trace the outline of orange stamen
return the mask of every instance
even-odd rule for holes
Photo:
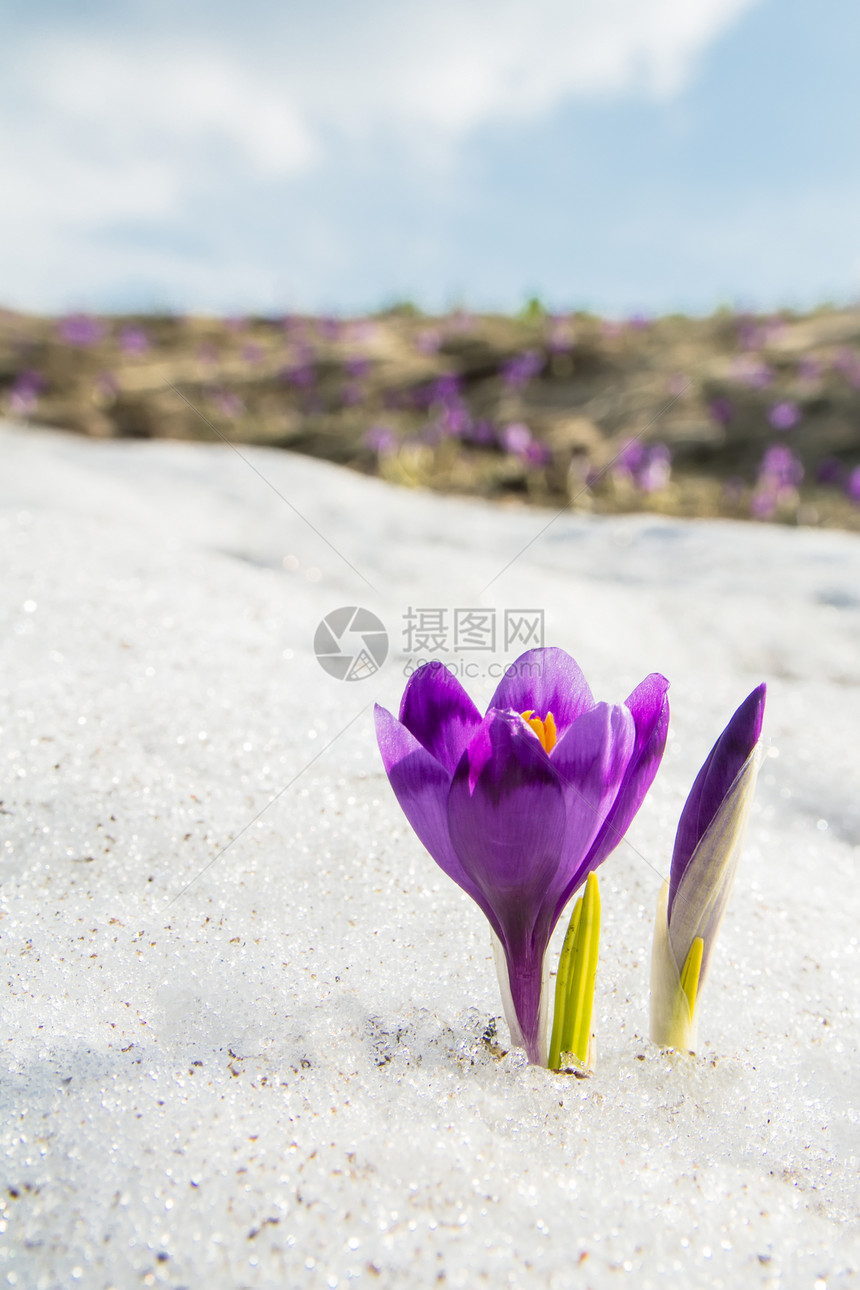
[[[553,714],[549,711],[543,719],[533,716],[533,710],[528,710],[520,714],[523,720],[528,724],[538,737],[545,750],[548,754],[557,743],[557,729]]]

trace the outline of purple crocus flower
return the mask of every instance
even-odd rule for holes
[[[767,687],[762,683],[739,706],[701,768],[680,817],[668,881],[664,885],[658,905],[652,961],[651,1039],[665,1046],[692,1049],[696,1048],[697,1000],[708,971],[715,940],[727,906],[735,877],[758,769],[758,753]]]
[[[353,355],[346,360],[346,371],[349,378],[355,381],[360,381],[369,375],[371,368],[371,363],[369,358],[363,355]]]
[[[797,489],[804,476],[804,469],[801,461],[785,444],[772,444],[765,452],[760,467],[751,501],[752,513],[758,518],[767,518],[775,512],[780,505],[796,500]]]
[[[149,350],[149,338],[143,328],[133,325],[123,327],[119,334],[119,342],[122,352],[129,355],[141,355]]]
[[[745,354],[735,361],[733,368],[734,374],[737,380],[753,388],[765,388],[773,382],[773,372],[766,362],[760,358]]]
[[[439,662],[424,664],[408,680],[397,719],[377,705],[377,737],[386,772],[405,815],[434,860],[481,907],[492,929],[502,992],[513,1044],[524,1047],[532,1063],[547,1064],[544,960],[552,932],[569,898],[622,839],[656,773],[665,745],[668,722],[667,680],[656,673],[646,678],[622,705],[596,704],[577,662],[559,648],[529,650],[509,666],[483,718],[455,676]]]
[[[724,426],[730,423],[734,415],[734,406],[730,399],[723,396],[718,396],[709,403],[708,408],[710,414],[717,423]]]
[[[799,360],[797,368],[797,375],[799,379],[805,382],[815,382],[821,377],[822,371],[822,364],[820,360],[811,356],[805,356]]]
[[[501,373],[504,384],[511,390],[519,390],[524,388],[543,368],[545,360],[544,356],[535,351],[525,351],[508,360],[502,365]]]
[[[548,446],[544,443],[532,440],[526,447],[521,459],[528,465],[539,467],[544,467],[550,464],[552,460],[552,454]]]
[[[285,368],[280,372],[280,379],[285,383],[293,386],[300,390],[307,390],[315,383],[315,372],[313,366],[305,362],[300,362],[296,365]]]
[[[218,390],[214,396],[215,406],[222,415],[231,419],[239,416],[245,411],[245,406],[241,398],[232,391],[224,390]]]
[[[468,434],[471,424],[471,419],[467,407],[461,402],[452,402],[445,405],[441,413],[440,422],[444,435],[451,438],[464,439]]]
[[[419,332],[415,339],[416,347],[422,354],[432,354],[437,352],[442,342],[441,334],[435,329],[428,329]]]
[[[517,422],[506,426],[502,432],[502,442],[506,451],[516,456],[523,457],[532,442],[532,435],[528,426],[521,422]]]
[[[67,316],[58,322],[58,331],[62,340],[68,344],[83,347],[88,347],[98,343],[104,335],[104,326],[97,318],[82,313],[78,313]]]
[[[575,336],[572,319],[567,316],[561,315],[559,316],[550,316],[547,321],[546,347],[552,354],[567,354],[575,345]]]
[[[363,444],[381,456],[389,456],[396,452],[398,447],[398,440],[396,435],[389,427],[380,424],[370,427],[364,436]]]
[[[839,459],[833,456],[827,456],[820,461],[816,471],[816,478],[819,483],[832,486],[839,486],[843,479],[845,472],[843,464]]]
[[[461,384],[459,376],[453,372],[445,372],[437,379],[432,387],[430,394],[430,404],[438,403],[446,405],[452,402],[459,401],[460,397]]]
[[[37,407],[39,396],[45,385],[45,379],[40,372],[32,370],[24,370],[18,374],[10,387],[8,401],[8,408],[11,414],[24,417],[32,414]]]
[[[630,439],[623,443],[614,464],[614,471],[623,476],[633,478],[645,463],[646,455],[646,448],[638,439]]]
[[[641,491],[647,494],[661,491],[667,487],[671,476],[671,452],[667,445],[660,442],[649,447],[644,463],[636,474],[636,482]]]
[[[792,401],[786,400],[772,405],[767,412],[768,423],[776,430],[783,431],[791,430],[799,422],[801,414],[797,404]]]

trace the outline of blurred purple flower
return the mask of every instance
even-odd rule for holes
[[[846,495],[854,502],[860,504],[860,466],[856,466],[852,471],[849,476],[846,486]]]
[[[712,418],[719,424],[724,426],[730,423],[734,415],[734,404],[727,397],[719,396],[711,401],[708,405],[708,410]]]
[[[257,364],[263,359],[265,351],[261,345],[255,342],[249,342],[242,347],[242,357],[244,361],[250,364]]]
[[[801,418],[800,408],[793,401],[785,400],[772,405],[768,410],[767,417],[769,423],[776,431],[787,431],[797,425]]]
[[[197,351],[197,357],[199,362],[207,366],[214,366],[218,363],[219,353],[216,344],[212,341],[202,342]]]
[[[462,334],[471,330],[474,325],[474,316],[469,312],[462,308],[458,308],[449,318],[448,323],[449,329],[454,332]]]
[[[440,403],[445,404],[459,399],[461,391],[461,379],[455,372],[445,372],[434,383],[430,392],[430,403]]]
[[[220,390],[214,394],[214,402],[217,409],[222,415],[231,419],[239,416],[244,412],[245,406],[241,398],[232,391]]]
[[[533,439],[527,446],[523,455],[523,459],[527,464],[538,467],[543,467],[551,463],[552,457],[552,453],[547,445]]]
[[[671,453],[668,447],[662,443],[647,445],[636,439],[625,441],[612,467],[612,473],[614,477],[627,481],[644,493],[650,493],[659,491],[667,486],[671,473]]]
[[[346,372],[351,379],[358,381],[363,379],[369,374],[371,367],[371,363],[368,357],[361,355],[355,355],[348,358],[346,364]]]
[[[328,341],[334,341],[338,340],[341,334],[342,326],[340,320],[332,316],[323,316],[318,321],[318,331],[321,337]]]
[[[44,388],[46,383],[41,373],[33,370],[24,370],[16,376],[9,390],[8,399],[8,411],[15,416],[27,417],[34,412],[38,404],[39,395]]]
[[[547,318],[546,331],[546,345],[549,351],[554,354],[561,354],[568,353],[575,345],[575,336],[572,318],[566,315],[552,315]]]
[[[745,350],[754,350],[761,349],[777,336],[784,329],[784,322],[777,318],[758,320],[749,315],[739,315],[737,335],[739,347]]]
[[[135,325],[130,325],[121,329],[119,336],[119,345],[123,353],[130,355],[140,355],[149,351],[150,345],[148,336],[144,329]]]
[[[442,414],[441,421],[444,432],[449,436],[462,439],[466,438],[471,426],[471,418],[467,408],[462,404],[452,404],[445,407]]]
[[[536,376],[540,373],[544,366],[545,360],[544,356],[535,351],[524,351],[503,363],[501,369],[502,380],[509,389],[516,390],[523,389]]]
[[[364,390],[361,384],[355,380],[347,383],[343,386],[341,393],[341,402],[344,407],[351,407],[356,406],[361,403],[364,397]]]
[[[753,388],[765,388],[772,383],[773,374],[770,368],[762,359],[749,356],[743,356],[734,361],[733,368],[735,378],[744,384]]]
[[[782,444],[772,444],[765,452],[760,468],[761,474],[767,475],[775,479],[785,486],[796,487],[801,483],[804,476],[804,469],[800,460],[789,448]]]
[[[804,356],[798,363],[797,372],[798,378],[803,381],[812,382],[817,381],[820,377],[822,373],[822,363],[816,358],[809,356]]]
[[[845,467],[837,457],[829,456],[821,460],[817,468],[816,477],[818,482],[825,485],[838,486],[842,484],[845,473]]]
[[[113,372],[107,371],[103,371],[97,377],[95,383],[95,392],[98,397],[103,400],[112,400],[117,394],[119,387],[117,380]]]
[[[315,378],[314,368],[305,362],[284,368],[280,374],[280,378],[284,383],[289,384],[301,390],[307,390],[314,384]]]
[[[498,437],[495,428],[491,422],[486,420],[480,420],[473,423],[468,433],[469,440],[475,444],[481,446],[497,445],[498,441]]]
[[[416,348],[423,354],[431,354],[435,353],[439,350],[442,339],[441,335],[437,329],[427,329],[418,333],[416,337]]]
[[[624,442],[617,456],[614,467],[619,473],[634,477],[637,471],[641,469],[645,461],[646,450],[640,440],[632,439]]]
[[[501,440],[504,450],[514,455],[522,456],[526,453],[532,441],[532,435],[528,426],[523,423],[517,422],[506,426],[501,433]]]
[[[61,319],[56,327],[61,339],[68,344],[83,347],[89,347],[98,343],[104,337],[104,327],[100,320],[92,316],[82,313],[77,313]]]
[[[636,481],[640,490],[646,494],[661,491],[667,487],[671,476],[671,453],[666,444],[658,443],[649,447],[645,461],[636,476]]]
[[[378,332],[378,326],[369,318],[359,318],[342,323],[342,333],[344,338],[355,344],[367,344],[372,341]]]
[[[804,468],[798,457],[784,444],[774,444],[767,449],[760,465],[751,502],[752,514],[758,518],[769,518],[781,504],[795,500],[797,489],[804,476]]]
[[[380,424],[371,427],[366,433],[363,441],[365,445],[380,456],[386,456],[394,454],[397,450],[398,440],[394,432],[387,426]]]

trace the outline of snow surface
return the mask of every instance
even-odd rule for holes
[[[100,443],[7,425],[0,433],[0,524],[3,546],[0,943],[5,980],[0,1284],[28,1287],[604,1286],[810,1287],[853,1285],[858,1266],[860,795],[860,541],[846,534],[750,525],[562,515],[487,590],[483,589],[552,516],[399,490],[318,462],[273,451],[167,443]],[[595,1012],[598,1064],[590,1080],[534,1069],[509,1052],[483,915],[432,863],[406,825],[381,770],[371,727],[372,700],[396,706],[404,681],[403,616],[408,606],[545,608],[546,638],[579,658],[598,698],[620,699],[651,669],[672,679],[673,733],[661,771],[628,839],[600,870],[604,920]],[[660,1052],[646,1040],[651,923],[685,793],[734,706],[762,679],[769,683],[765,761],[740,874],[703,1000],[698,1057]],[[351,684],[326,676],[311,651],[315,626],[328,610],[353,603],[373,609],[388,626],[393,650],[380,674]],[[485,702],[496,681],[482,674],[466,683]]]

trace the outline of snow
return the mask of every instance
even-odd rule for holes
[[[0,777],[4,1036],[0,1284],[39,1287],[520,1286],[834,1287],[853,1284],[860,1262],[858,972],[860,541],[848,534],[741,524],[561,515],[515,560],[552,515],[415,493],[277,451],[168,443],[98,443],[7,424],[0,432],[0,530],[3,540]],[[600,870],[604,922],[595,1006],[597,1068],[589,1080],[527,1067],[507,1045],[485,920],[411,835],[382,773],[372,733],[372,701],[395,707],[404,683],[404,613],[432,606],[545,609],[545,640],[575,654],[598,697],[619,700],[652,669],[672,680],[673,728],[662,770],[626,842]],[[683,800],[706,753],[739,701],[761,680],[768,681],[767,749],[740,874],[704,995],[697,1057],[660,1052],[647,1041],[649,955],[654,912]],[[344,604],[366,606],[387,624],[392,650],[380,673],[352,684],[329,677],[312,654],[321,617]],[[506,650],[455,656],[476,699],[487,701]]]

